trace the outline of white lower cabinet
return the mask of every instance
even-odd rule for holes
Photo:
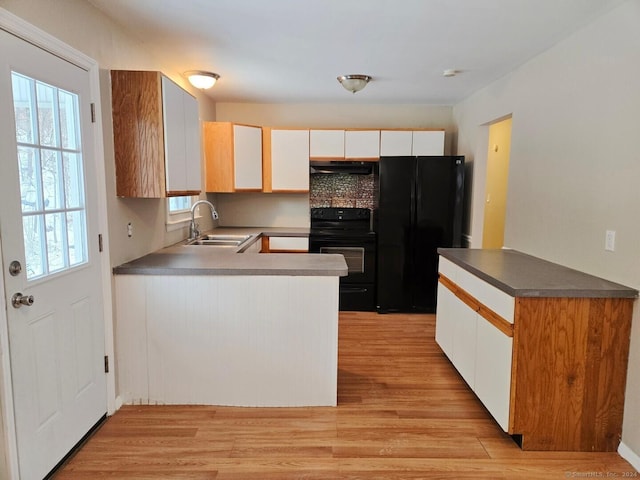
[[[475,357],[475,378],[473,390],[504,431],[509,431],[509,414],[511,379],[513,339],[504,334],[483,318],[478,316],[476,332]]]
[[[469,386],[482,402],[504,431],[509,431],[509,412],[513,339],[503,333],[442,283],[439,283],[436,322],[436,341]],[[488,303],[495,297],[490,289],[494,288],[469,274],[445,259],[440,258],[441,267],[439,271],[449,279],[454,278],[467,286],[470,290],[483,292],[483,300]],[[469,295],[466,291],[460,290],[465,294]]]
[[[269,247],[270,251],[295,252],[308,252],[308,237],[269,237]]]
[[[477,314],[463,303],[448,288],[439,288],[437,301],[438,309],[436,328],[436,341],[454,365],[469,386],[473,389],[475,381],[475,372],[476,332]]]
[[[479,399],[504,431],[514,436],[523,450],[592,451],[616,451],[620,444],[629,340],[636,290],[629,292],[630,297],[619,297],[619,285],[513,251],[481,251],[446,249],[454,262],[442,255],[439,260],[438,300],[436,318],[436,341]],[[517,279],[519,289],[508,283]],[[538,293],[534,296],[523,294],[532,290]]]

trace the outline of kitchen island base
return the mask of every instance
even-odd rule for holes
[[[617,451],[621,437],[632,312],[637,290],[514,251],[501,250],[440,249],[438,300],[436,320],[436,341],[473,391],[505,432],[510,433],[524,450],[591,451]]]
[[[193,404],[266,407],[308,406],[336,406],[337,399],[338,276],[232,275],[115,275],[117,317],[116,334],[119,396],[125,404]]]

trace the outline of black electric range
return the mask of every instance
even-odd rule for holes
[[[372,219],[371,210],[364,208],[345,208],[328,207],[326,208],[311,208],[311,226],[309,240],[309,253],[320,253],[343,254],[348,267],[348,275],[340,278],[340,310],[361,311],[374,311],[376,307],[375,287],[376,257],[376,234],[372,227]]]

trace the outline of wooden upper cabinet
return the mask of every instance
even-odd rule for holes
[[[261,127],[234,124],[230,122],[204,122],[204,143],[206,178],[206,192],[262,191],[263,186],[262,179],[262,131]]]
[[[264,160],[264,192],[296,193],[309,192],[309,130],[303,129],[278,129],[264,128],[264,134],[265,142],[263,154]]]
[[[160,198],[172,196],[199,194],[201,189],[201,164],[198,107],[196,99],[159,72],[151,71],[111,71],[114,147],[116,170],[116,195],[123,197]]]
[[[378,161],[380,154],[380,130],[345,130],[345,159],[367,160]]]
[[[341,160],[345,158],[345,130],[310,130],[309,147],[309,159]]]
[[[444,155],[444,130],[382,130],[380,134],[380,156],[431,156]]]

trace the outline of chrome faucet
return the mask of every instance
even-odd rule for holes
[[[191,210],[191,219],[189,229],[189,240],[191,240],[199,237],[200,233],[199,228],[198,230],[199,225],[195,223],[195,212],[198,206],[202,204],[207,204],[210,208],[211,212],[212,220],[218,220],[219,216],[213,204],[206,200],[198,200],[192,205]]]

